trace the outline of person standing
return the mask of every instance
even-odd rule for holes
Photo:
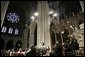
[[[72,42],[72,46],[74,54],[77,55],[78,55],[79,45],[76,39],[75,38]]]

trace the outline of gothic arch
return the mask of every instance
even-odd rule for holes
[[[6,44],[6,48],[4,49],[9,50],[10,50],[14,48],[14,43],[13,39],[9,39],[11,40],[8,40]]]
[[[15,50],[21,48],[22,48],[22,44],[21,40],[19,40],[16,42],[15,49]]]
[[[1,50],[5,50],[4,49],[5,42],[3,38],[2,37],[0,41],[1,43]]]

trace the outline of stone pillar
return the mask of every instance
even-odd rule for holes
[[[24,33],[24,37],[22,41],[22,46],[25,50],[27,48],[27,44],[28,32],[28,27],[26,27],[26,30],[25,28],[23,35]]]
[[[37,21],[37,45],[38,47],[42,45],[44,43],[46,47],[50,46],[48,47],[51,48],[51,44],[50,35],[50,24],[49,13],[48,15],[49,11],[49,8],[47,2],[48,1],[38,1],[38,9],[39,15]]]
[[[79,1],[82,9],[83,14],[84,12],[84,1]]]
[[[34,39],[35,37],[34,36],[36,24],[36,22],[31,22],[30,27],[30,31],[29,42],[29,47],[33,45],[34,45]]]
[[[9,2],[10,1],[1,1],[1,28],[2,26],[3,25],[5,16],[7,9]]]
[[[8,40],[5,40],[4,50],[6,50],[6,45]]]

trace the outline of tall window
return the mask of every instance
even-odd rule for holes
[[[11,28],[10,26],[8,33],[11,34],[12,34],[13,30],[12,26]]]
[[[15,35],[18,35],[18,29],[16,27],[15,31]]]
[[[6,33],[6,29],[8,29],[4,26],[3,25],[2,30],[1,32]]]

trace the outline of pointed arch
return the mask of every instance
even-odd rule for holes
[[[7,41],[6,48],[4,49],[9,50],[10,50],[14,48],[14,43],[13,39],[11,39]]]
[[[21,40],[19,40],[16,42],[15,49],[15,50],[21,48],[22,48],[22,44]]]
[[[1,43],[1,50],[5,50],[4,49],[5,42],[3,38],[2,37],[0,41]]]

